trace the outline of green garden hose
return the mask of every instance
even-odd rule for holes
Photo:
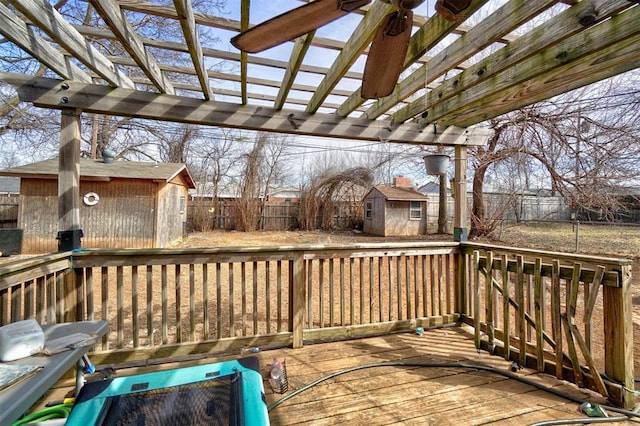
[[[17,426],[29,423],[37,422],[41,422],[46,420],[58,418],[67,418],[72,410],[73,403],[66,403],[45,408],[39,411],[30,414],[18,420],[11,425],[13,426]]]

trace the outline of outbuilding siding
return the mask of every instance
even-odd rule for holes
[[[165,164],[122,162],[104,164],[90,160],[81,160],[79,194],[78,203],[82,233],[81,248],[146,248],[163,247],[172,241],[183,238],[188,206],[188,189],[194,187],[191,177],[183,164]],[[28,254],[54,252],[58,250],[57,234],[59,229],[58,220],[57,159],[1,171],[8,176],[21,176],[20,199],[20,209],[18,215],[18,227],[23,229],[22,253]],[[85,201],[86,194],[96,194],[89,199]]]

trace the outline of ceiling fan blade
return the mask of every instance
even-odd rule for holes
[[[312,31],[337,19],[371,2],[371,0],[316,0],[277,16],[251,28],[232,38],[231,43],[240,50],[251,53],[256,53],[278,45]]]
[[[412,30],[413,13],[408,10],[391,13],[379,27],[373,40],[365,66],[361,92],[361,96],[366,99],[376,99],[390,95],[393,91],[403,67]]]

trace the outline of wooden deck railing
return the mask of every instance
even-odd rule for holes
[[[595,390],[620,405],[632,406],[634,400],[633,359],[633,330],[631,318],[631,261],[588,256],[464,243],[462,247],[464,270],[459,310],[462,321],[474,327],[476,346],[501,355],[523,366],[537,369]]]
[[[216,353],[240,353],[243,348],[301,346],[307,342],[358,337],[463,322],[475,327],[477,347],[601,392],[620,405],[627,405],[634,397],[624,389],[633,389],[632,327],[623,315],[631,314],[630,261],[453,242],[284,247],[222,248],[217,249],[87,250],[55,254],[0,265],[0,324],[33,317],[43,324],[88,319],[108,319],[110,330],[96,348],[94,357],[99,364],[123,363]]]

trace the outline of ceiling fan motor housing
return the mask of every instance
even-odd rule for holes
[[[392,4],[401,10],[412,10],[417,7],[424,3],[424,0],[389,0],[388,2]]]
[[[370,3],[371,0],[339,0],[339,9],[346,12],[351,12],[364,6],[365,6]]]
[[[457,21],[461,19],[461,15],[471,4],[471,0],[438,0],[435,7],[437,12],[442,15],[446,19],[452,21]]]

